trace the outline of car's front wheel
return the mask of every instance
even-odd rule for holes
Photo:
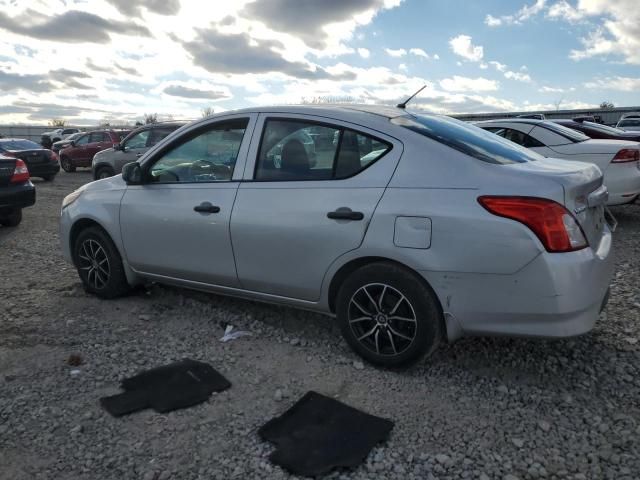
[[[126,293],[130,288],[125,275],[121,257],[115,245],[107,233],[99,227],[90,227],[81,231],[74,244],[74,262],[86,290],[102,298],[109,299],[118,297]]]
[[[0,225],[8,227],[14,227],[20,224],[22,219],[22,209],[18,208],[15,208],[7,211],[0,212]]]
[[[67,172],[75,172],[76,168],[72,163],[70,158],[66,156],[62,156],[60,159],[61,166],[64,171]]]
[[[107,178],[114,176],[115,174],[112,168],[107,166],[102,166],[104,167],[100,167],[96,170],[95,177],[96,180]]]
[[[443,316],[437,299],[429,287],[415,274],[399,265],[389,262],[381,262],[364,266],[355,271],[344,281],[338,293],[336,305],[337,318],[344,338],[357,353],[373,364],[389,367],[395,367],[412,363],[434,352],[443,335]]]

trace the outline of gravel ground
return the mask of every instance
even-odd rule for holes
[[[0,479],[250,479],[294,477],[267,461],[273,447],[257,438],[256,429],[311,389],[397,422],[388,442],[375,449],[356,471],[336,471],[327,478],[464,479],[640,479],[640,242],[640,205],[614,209],[620,224],[616,237],[617,267],[610,304],[593,332],[580,338],[557,341],[497,339],[466,339],[441,349],[433,358],[404,372],[386,371],[363,365],[342,341],[336,326],[325,317],[295,310],[157,286],[115,301],[103,301],[85,294],[75,271],[63,261],[58,244],[57,217],[63,196],[91,178],[87,172],[62,173],[51,183],[37,182],[38,205],[25,211],[24,223],[14,229],[0,229]],[[232,388],[193,408],[162,415],[149,410],[116,420],[100,409],[98,398],[119,391],[118,380],[141,370],[188,356],[209,362],[234,383]],[[218,340],[227,322],[254,334],[223,344]],[[82,356],[82,366],[68,366],[67,360],[71,354]]]

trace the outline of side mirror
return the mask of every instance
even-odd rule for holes
[[[127,185],[137,185],[141,184],[142,180],[142,171],[140,165],[136,162],[131,162],[123,166],[122,172],[122,176]]]
[[[114,144],[113,145],[113,149],[114,151],[118,151],[122,149],[121,145],[118,143]]]
[[[71,140],[69,144],[69,146],[74,147],[76,146],[75,141],[73,140]]]

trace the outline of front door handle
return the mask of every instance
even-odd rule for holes
[[[349,220],[358,221],[364,219],[364,214],[361,212],[353,211],[350,209],[345,207],[341,207],[334,211],[327,213],[327,217],[330,219],[343,220]]]
[[[202,202],[201,204],[194,207],[194,211],[202,213],[219,213],[220,211],[220,207],[212,205],[210,202]]]

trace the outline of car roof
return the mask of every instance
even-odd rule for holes
[[[482,121],[475,122],[476,126],[502,123],[530,124],[528,125],[543,125],[548,124],[553,122],[549,120],[530,119],[518,118],[506,118],[502,119],[494,119]]]
[[[338,113],[347,114],[362,113],[385,117],[390,119],[401,116],[407,115],[407,111],[398,107],[381,105],[355,104],[326,104],[316,105],[313,104],[309,105],[279,105],[256,107],[230,111],[226,111],[214,114],[206,118],[213,118],[231,114],[254,113],[283,113],[327,115],[332,115]]]

